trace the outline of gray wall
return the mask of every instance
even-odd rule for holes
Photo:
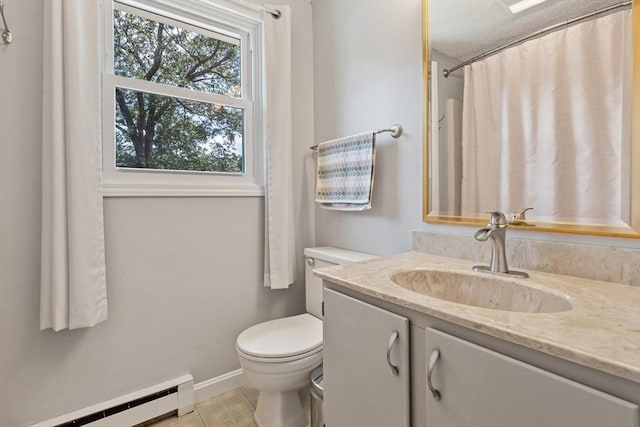
[[[289,290],[271,291],[262,287],[263,235],[263,198],[107,198],[105,202],[109,319],[93,329],[56,332],[39,330],[39,289],[41,164],[42,38],[43,0],[5,0],[7,18],[14,35],[14,44],[0,47],[0,426],[24,426],[187,373],[193,374],[197,383],[239,368],[234,347],[236,335],[250,324],[304,311],[303,262],[300,266],[297,283]],[[312,80],[310,5],[296,1],[294,31],[294,60],[300,72],[295,74],[295,90],[305,96],[294,104],[294,139],[300,154],[312,138]],[[304,163],[296,165],[297,223],[300,230],[297,248],[312,244],[311,217],[301,206],[309,179],[303,177]]]
[[[379,135],[377,145],[376,172],[372,209],[364,212],[339,212],[316,209],[316,229],[318,244],[329,244],[376,254],[385,254],[409,250],[411,246],[411,230],[420,224],[421,213],[422,133],[422,113],[421,0],[315,0],[313,4],[315,99],[315,134],[316,142],[400,123],[404,128],[404,134],[396,141],[388,133]]]
[[[313,0],[314,51],[315,125],[316,142],[387,126],[397,122],[404,126],[405,134],[395,141],[386,134],[381,135],[377,145],[376,172],[372,210],[364,212],[339,212],[316,209],[316,232],[318,245],[326,244],[383,255],[411,249],[411,234],[412,230],[471,235],[475,229],[464,226],[434,225],[422,222],[422,137],[423,133],[422,34],[422,0]],[[607,238],[591,236],[509,230],[509,236],[531,239],[621,247],[640,248],[640,239]]]
[[[41,115],[42,0],[5,0],[8,20],[16,41],[10,46],[0,46],[0,296],[0,426],[23,426],[189,372],[201,381],[238,368],[233,345],[236,334],[251,323],[303,311],[302,262],[298,268],[298,283],[288,291],[271,291],[261,288],[262,244],[262,198],[203,198],[107,199],[105,203],[110,320],[92,329],[62,332],[38,331],[39,302]],[[317,215],[317,242],[378,254],[410,250],[412,229],[470,235],[472,228],[428,225],[421,221],[422,179],[422,112],[421,0],[315,0],[313,21],[315,52],[312,57],[310,11],[306,0],[291,0],[294,5],[294,150],[297,250],[314,243],[313,215]],[[362,213],[340,213],[313,209],[312,196],[314,160],[307,147],[323,140],[369,129],[388,126],[397,121],[405,127],[405,135],[394,141],[386,134],[379,138],[373,210]],[[515,237],[640,248],[638,240],[509,231]],[[315,92],[308,82],[314,77]],[[315,125],[315,138],[309,133]]]

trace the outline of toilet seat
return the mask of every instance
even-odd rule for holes
[[[236,346],[237,353],[240,358],[246,361],[255,362],[262,364],[273,364],[278,363],[282,364],[288,362],[295,362],[307,358],[309,358],[317,354],[320,356],[320,360],[321,362],[322,350],[322,346],[312,351],[296,355],[284,357],[275,357],[269,358],[252,356],[243,352]]]
[[[255,325],[247,329],[238,336],[236,344],[237,350],[247,359],[266,362],[282,362],[300,359],[312,355],[321,351],[323,342],[322,333],[322,321],[306,312],[305,314],[272,320]]]

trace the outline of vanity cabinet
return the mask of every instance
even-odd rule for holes
[[[337,292],[324,288],[324,344],[323,353],[324,419],[327,427],[409,427],[409,322],[407,318]]]
[[[427,386],[427,427],[541,427],[636,427],[640,426],[638,405],[626,401],[519,361],[496,352],[431,328],[427,328],[425,334],[427,365],[438,351],[439,356],[431,368],[427,367],[427,376],[431,373]],[[439,401],[430,390],[429,386],[440,393]]]
[[[327,427],[640,427],[640,383],[544,353],[535,348],[515,344],[400,305],[352,290],[338,284],[324,280],[324,412]],[[440,400],[436,400],[430,390],[428,379],[431,371],[431,386],[442,394]],[[436,348],[440,354],[430,371],[429,362]],[[398,339],[391,345],[388,360],[387,352],[394,330],[398,331]],[[398,365],[398,375],[393,374],[392,365]]]

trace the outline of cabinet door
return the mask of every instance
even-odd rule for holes
[[[432,385],[441,392],[441,400],[435,400],[431,392],[427,391],[427,427],[633,427],[639,427],[638,406],[634,404],[481,347],[432,329],[426,329],[426,362],[437,348],[441,354],[432,371]]]
[[[324,418],[327,427],[409,427],[409,324],[407,319],[387,311],[331,290],[324,289],[324,346],[323,350],[324,378]],[[387,354],[395,330],[398,336],[391,347],[388,359]],[[398,368],[397,373],[392,369],[392,365]]]

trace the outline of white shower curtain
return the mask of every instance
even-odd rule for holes
[[[107,310],[101,165],[100,64],[100,0],[46,0],[45,5],[44,40],[43,163],[41,285],[41,300],[40,323],[41,329],[51,328],[55,331],[93,326],[107,318]]]
[[[582,23],[525,43],[466,67],[463,118],[463,141],[462,214],[476,216],[482,212],[497,209],[507,212],[532,206],[536,220],[544,220],[617,224],[628,218],[627,192],[631,121],[631,44],[630,11],[623,11],[598,19]]]
[[[291,33],[291,17],[289,5],[264,5],[271,10],[277,9],[282,14],[276,19],[271,13],[265,12],[265,48],[267,100],[266,117],[267,122],[266,131],[266,156],[265,237],[264,285],[273,289],[286,289],[293,283],[295,268],[295,238],[292,166],[292,106]]]

